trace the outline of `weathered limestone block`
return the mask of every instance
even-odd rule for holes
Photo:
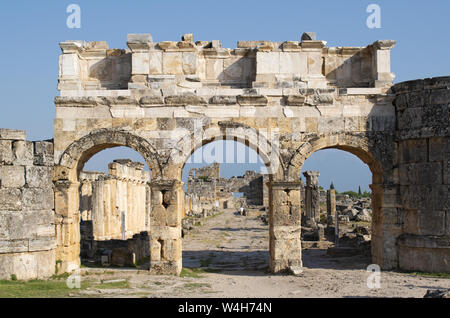
[[[19,280],[42,279],[52,276],[55,272],[55,253],[54,249],[49,251],[41,251],[35,252],[0,254],[0,279],[11,279],[11,275],[15,275]]]
[[[23,207],[29,209],[54,209],[54,198],[53,193],[50,188],[41,187],[43,188],[25,188],[22,190],[23,196],[22,195],[23,201]]]
[[[20,211],[22,208],[22,193],[20,189],[8,188],[0,188],[0,206],[2,210],[11,211]]]
[[[427,139],[416,139],[414,140],[407,140],[399,142],[399,163],[406,163],[427,162]]]
[[[284,97],[285,103],[288,106],[303,106],[305,105],[306,97],[303,95],[289,95]]]
[[[6,188],[20,188],[24,186],[25,184],[25,171],[23,166],[0,166],[0,186]]]
[[[54,102],[57,108],[58,107],[93,107],[97,105],[97,99],[92,97],[87,97],[81,96],[83,97],[73,96],[57,96],[54,98]]]
[[[144,83],[146,78],[145,75],[149,74],[150,68],[150,58],[149,51],[152,39],[150,34],[128,34],[127,39],[127,46],[131,49],[132,53],[131,62],[131,70],[130,83]],[[135,84],[138,85],[143,85],[141,84]]]
[[[0,140],[0,164],[11,165],[13,162],[14,158],[12,150],[12,141],[8,140]]]
[[[166,74],[171,74],[178,75],[183,74],[183,53],[181,52],[165,52],[163,56],[163,73]]]
[[[180,95],[166,96],[164,100],[167,105],[174,106],[178,106],[197,105],[205,105],[207,104],[205,100],[203,98],[193,94],[186,94],[184,95]]]
[[[22,130],[6,129],[0,129],[0,140],[19,140],[24,141],[26,138],[26,132]]]
[[[160,105],[164,104],[164,102],[161,96],[144,96],[140,98],[139,103],[142,107],[148,107],[154,105]]]
[[[266,96],[262,95],[238,95],[237,97],[237,101],[239,105],[244,106],[266,106],[268,102],[268,100]]]
[[[155,50],[151,50],[149,53],[149,74],[162,74],[163,72],[163,68],[162,64],[163,58],[163,52],[161,51]]]
[[[450,272],[448,266],[450,259],[450,252],[448,248],[450,245],[450,240],[448,237],[424,236],[412,235],[408,234],[404,234],[398,238],[399,252],[399,267],[405,270],[415,270],[435,272]]]
[[[280,72],[280,52],[257,52],[256,59],[256,67],[257,65],[256,73],[257,75],[270,74],[279,74]]]
[[[283,41],[282,48],[284,52],[300,51],[301,49],[301,48],[298,41],[285,41],[284,43]]]
[[[296,76],[303,76],[308,73],[307,60],[307,56],[305,53],[295,52],[280,52],[279,59],[279,74],[292,74]]]
[[[186,75],[196,74],[197,73],[198,61],[198,56],[197,52],[183,52],[182,59],[183,59],[182,63],[183,73]]]
[[[11,253],[15,253],[28,252],[29,246],[29,240],[27,239],[8,239],[6,240],[1,240],[0,243],[0,255],[2,254]]]
[[[47,166],[29,166],[31,167],[26,167],[26,182],[29,188],[30,187],[40,187],[44,184],[51,184],[52,180],[52,168]]]
[[[435,162],[433,163],[420,163],[404,164],[399,167],[399,176],[402,181],[401,182],[402,185],[411,185],[442,184],[442,164],[439,162]]]
[[[32,165],[33,163],[33,143],[30,141],[26,141],[21,140],[17,141],[14,141],[13,144],[14,164],[17,165]]]
[[[209,102],[210,102],[210,104],[224,105],[228,105],[237,104],[237,97],[235,96],[222,96],[216,95],[212,97],[211,98]]]
[[[44,141],[39,141],[34,143],[35,152],[34,161],[34,165],[43,166],[53,166],[54,162],[53,147],[54,149],[53,144],[52,142]]]

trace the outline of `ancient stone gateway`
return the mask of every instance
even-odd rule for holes
[[[328,148],[337,148],[354,154],[370,167],[372,174],[373,229],[372,248],[373,262],[385,269],[399,268],[429,271],[450,271],[449,151],[449,78],[437,78],[391,85],[394,77],[390,70],[390,49],[394,47],[395,41],[378,41],[366,47],[327,47],[324,41],[310,40],[278,42],[262,41],[240,41],[235,49],[223,49],[219,41],[194,41],[192,34],[185,34],[180,42],[153,42],[149,34],[129,34],[127,43],[129,50],[109,49],[106,42],[62,42],[58,83],[60,95],[55,98],[56,114],[54,125],[54,165],[55,260],[60,271],[68,271],[79,266],[80,241],[79,232],[79,174],[87,160],[102,149],[124,145],[140,153],[151,170],[150,257],[150,272],[178,274],[181,270],[181,223],[184,200],[181,177],[183,167],[192,152],[211,141],[225,139],[242,142],[258,152],[266,165],[270,175],[268,184],[269,194],[270,268],[273,272],[294,271],[302,266],[301,250],[300,171],[305,160],[316,151]]]

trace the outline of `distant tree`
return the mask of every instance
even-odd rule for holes
[[[346,192],[342,192],[341,194],[346,195],[348,195],[353,198],[357,198],[358,197],[358,193],[357,193],[354,191],[344,191]]]
[[[365,191],[364,192],[362,195],[362,197],[369,198],[371,197],[371,192]]]
[[[361,197],[362,195],[361,188],[359,185],[358,192],[358,196]]]

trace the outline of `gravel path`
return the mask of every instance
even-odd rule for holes
[[[202,268],[208,272],[200,273],[198,277],[150,276],[143,270],[125,270],[84,269],[89,272],[89,278],[94,273],[98,279],[127,279],[130,285],[128,289],[109,289],[96,290],[92,288],[81,292],[81,296],[117,297],[324,297],[423,297],[427,289],[450,288],[450,279],[444,278],[423,277],[394,272],[381,272],[380,280],[381,288],[371,289],[367,287],[367,280],[370,274],[365,270],[370,263],[370,258],[361,256],[332,258],[327,256],[325,250],[317,249],[303,250],[304,271],[300,276],[274,275],[267,272],[269,258],[268,251],[268,226],[263,224],[257,217],[240,216],[230,209],[216,216],[204,220],[202,225],[187,233],[183,240],[183,268]]]

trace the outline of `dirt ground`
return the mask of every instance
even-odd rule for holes
[[[234,211],[228,210],[218,215],[202,220],[203,224],[186,233],[183,242],[183,277],[165,276],[150,276],[145,270],[125,269],[82,268],[82,279],[109,282],[119,280],[119,284],[113,288],[97,288],[93,286],[69,295],[77,297],[214,297],[222,298],[231,297],[285,297],[289,298],[310,297],[423,297],[428,289],[450,288],[450,279],[429,277],[395,272],[381,272],[381,288],[371,289],[367,287],[367,280],[370,274],[366,269],[370,262],[370,258],[359,256],[333,258],[326,255],[326,250],[316,249],[303,250],[303,259],[304,271],[300,276],[276,275],[267,272],[269,256],[268,251],[268,226],[263,224],[259,218],[239,215]],[[120,288],[120,280],[127,281],[127,288]]]

